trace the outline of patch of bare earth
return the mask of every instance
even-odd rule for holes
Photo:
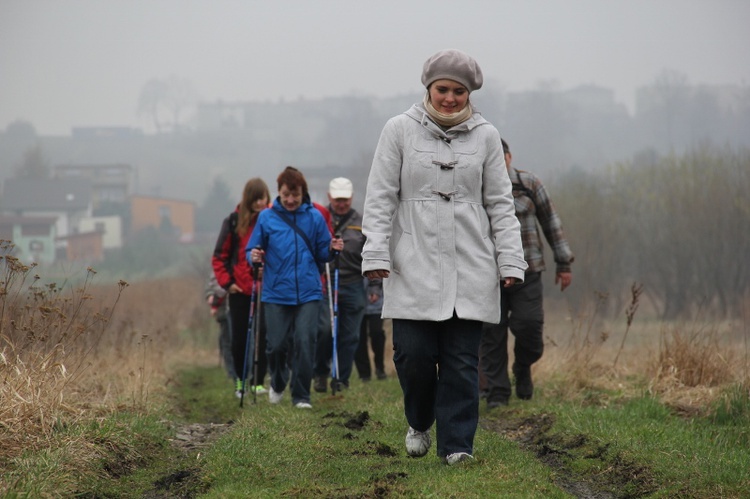
[[[200,476],[200,467],[193,467],[186,467],[166,474],[154,481],[152,489],[143,494],[145,499],[170,498],[191,498],[208,490]],[[187,457],[186,462],[194,462],[201,457],[202,449],[210,446],[215,440],[230,428],[232,424],[200,423],[188,423],[190,424],[175,425],[175,437],[170,440],[170,444],[181,451]]]
[[[513,411],[506,411],[494,416],[482,418],[481,424],[484,429],[496,432],[517,443],[524,449],[534,453],[540,461],[554,470],[556,484],[575,497],[589,499],[620,499],[645,497],[659,490],[652,473],[647,467],[623,458],[610,450],[608,443],[595,440],[583,434],[569,435],[551,432],[555,420],[552,414],[522,415]],[[591,470],[588,472],[572,471],[576,462],[575,470]]]

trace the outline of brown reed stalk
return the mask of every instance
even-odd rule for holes
[[[635,315],[639,305],[643,288],[643,284],[639,284],[635,281],[631,287],[631,300],[626,310],[626,329],[613,363],[613,370],[616,366],[619,358],[622,351]]]

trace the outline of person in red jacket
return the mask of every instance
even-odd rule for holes
[[[260,178],[251,178],[245,185],[242,198],[235,211],[223,220],[212,258],[212,265],[218,283],[228,294],[232,352],[234,371],[237,375],[235,382],[235,393],[238,398],[242,395],[243,381],[246,375],[253,378],[252,354],[245,367],[245,355],[253,286],[253,269],[246,259],[245,248],[255,226],[259,212],[268,207],[270,197],[269,190],[265,182]],[[257,393],[266,393],[263,382],[267,369],[265,350],[266,336],[263,321],[258,321],[259,348],[258,363],[258,380],[252,379],[246,384]]]

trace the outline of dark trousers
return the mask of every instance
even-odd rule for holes
[[[267,352],[271,382],[271,387],[281,394],[289,383],[293,404],[301,402],[310,402],[310,388],[312,377],[317,320],[320,308],[319,300],[297,305],[285,305],[266,303],[265,308],[266,325],[268,329]]]
[[[245,379],[245,374],[249,379],[248,385],[258,385],[262,384],[267,371],[266,340],[266,329],[262,315],[264,310],[255,309],[254,314],[261,313],[260,321],[256,321],[259,344],[258,355],[258,381],[252,379],[255,368],[254,363],[255,355],[254,348],[256,332],[249,334],[249,325],[251,302],[251,296],[240,293],[232,293],[228,295],[229,301],[229,319],[232,342],[232,356],[234,364],[234,371],[240,379]],[[245,365],[246,348],[248,337],[251,341],[247,353],[247,364]],[[261,309],[265,308],[261,304]]]
[[[366,292],[361,280],[353,283],[339,285],[336,320],[337,326],[336,351],[339,370],[337,379],[347,385],[353,368],[355,353],[359,344],[361,322],[364,315],[366,303]],[[316,347],[315,376],[327,376],[330,371],[329,367],[333,356],[333,342],[331,334],[320,336]]]
[[[220,356],[221,362],[225,369],[229,378],[233,380],[237,377],[234,367],[234,362],[232,348],[232,338],[228,313],[224,310],[222,304],[222,310],[217,312],[216,321],[220,327],[218,342]]]
[[[483,324],[480,349],[480,367],[485,382],[488,402],[510,399],[511,387],[508,370],[508,351],[507,342],[509,328],[515,338],[514,350],[515,364],[523,366],[530,366],[542,357],[544,347],[543,340],[543,323],[544,323],[541,273],[526,273],[524,283],[502,289],[502,301],[501,320],[499,324]]]
[[[378,373],[384,372],[384,362],[385,334],[383,328],[383,320],[379,314],[365,314],[361,324],[359,345],[355,354],[355,364],[359,377],[363,379],[367,379],[371,378],[371,366],[368,347],[368,335],[369,337],[369,343],[373,351],[375,368]]]
[[[473,442],[478,422],[479,403],[478,382],[478,354],[482,322],[459,319],[455,316],[445,322],[393,319],[394,362],[403,393],[405,413],[408,424],[417,431],[426,431],[436,422],[437,456],[443,457],[456,452],[473,453]]]
[[[332,334],[331,309],[329,303],[329,297],[327,289],[324,288],[323,298],[320,303],[320,308],[317,323],[317,330],[315,351],[314,372],[314,376],[319,377],[327,377],[330,372],[330,367],[332,347]]]

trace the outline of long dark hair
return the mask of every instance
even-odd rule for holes
[[[253,211],[253,207],[256,201],[265,197],[266,201],[270,200],[269,190],[266,183],[259,177],[249,179],[244,187],[242,200],[239,206],[239,212],[238,223],[236,229],[236,233],[241,237],[246,235],[252,220],[256,217],[258,212]]]

